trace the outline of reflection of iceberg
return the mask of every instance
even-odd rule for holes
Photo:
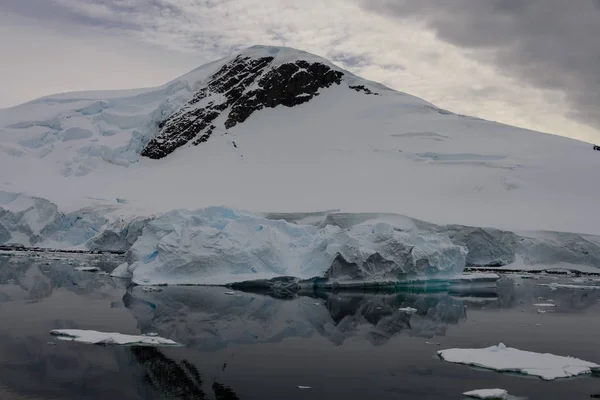
[[[20,298],[37,301],[51,296],[54,290],[61,288],[80,294],[109,291],[124,283],[117,280],[112,280],[102,274],[93,274],[83,271],[78,271],[76,265],[82,264],[103,270],[114,268],[115,262],[108,256],[102,255],[71,256],[70,258],[52,257],[6,257],[0,256],[0,284],[8,283],[21,287],[19,292],[12,292],[13,300]]]
[[[163,292],[144,292],[137,286],[127,297],[128,306],[138,321],[141,332],[155,332],[181,343],[209,350],[220,349],[232,344],[277,342],[289,337],[303,337],[322,336],[339,345],[350,337],[357,336],[365,338],[374,344],[383,344],[396,335],[403,334],[430,338],[437,335],[444,335],[448,324],[455,324],[465,317],[463,303],[445,294],[422,294],[398,293],[380,294],[315,292],[310,296],[303,296],[282,300],[258,294],[238,292],[235,296],[226,295],[226,289],[210,287],[167,287]],[[398,309],[410,306],[418,311],[410,315]]]

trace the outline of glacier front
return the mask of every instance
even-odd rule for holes
[[[453,244],[447,234],[407,229],[408,219],[396,224],[373,217],[367,220],[358,219],[348,226],[340,226],[329,223],[313,224],[291,222],[222,207],[213,207],[194,211],[176,210],[159,216],[147,224],[142,235],[130,249],[129,257],[132,262],[128,269],[134,283],[146,285],[173,284],[205,284],[216,285],[255,280],[271,279],[286,276],[300,279],[327,278],[329,282],[347,283],[352,282],[389,282],[416,275],[445,275],[452,276],[462,273],[465,266],[467,251],[465,247]]]
[[[309,213],[257,213],[224,207],[205,208],[192,211],[179,209],[155,215],[137,214],[137,210],[121,198],[100,201],[95,205],[65,213],[49,200],[0,190],[0,250],[31,247],[126,254],[126,261],[113,272],[113,276],[132,278],[134,282],[144,285],[177,284],[216,285],[281,278],[292,278],[291,282],[316,278],[320,285],[385,284],[433,275],[437,279],[456,278],[466,266],[490,270],[557,269],[596,272],[600,263],[600,236],[558,232],[515,232],[458,225],[438,225],[396,214],[366,213],[343,213],[338,210]]]

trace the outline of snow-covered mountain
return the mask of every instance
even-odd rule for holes
[[[288,48],[255,46],[231,57],[207,64],[160,87],[136,90],[55,94],[13,108],[0,110],[0,189],[46,198],[68,211],[91,205],[117,205],[126,213],[148,214],[182,207],[190,209],[216,205],[260,211],[317,211],[337,209],[347,212],[393,212],[442,224],[455,223],[513,229],[541,229],[600,234],[600,217],[598,213],[600,154],[589,144],[556,136],[529,131],[444,111],[425,101],[360,78],[315,55]]]
[[[227,283],[284,276],[306,279],[321,277],[337,281],[389,281],[413,274],[459,274],[466,265],[550,265],[583,269],[597,268],[600,251],[599,179],[600,155],[591,144],[455,114],[425,101],[356,76],[315,55],[288,48],[255,46],[231,57],[207,64],[160,87],[136,90],[72,93],[49,96],[0,112],[0,243],[128,251],[128,263],[116,271],[142,284],[181,283]],[[479,230],[468,226],[501,228]]]

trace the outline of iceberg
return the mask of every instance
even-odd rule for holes
[[[510,348],[501,343],[499,345],[481,349],[450,349],[438,351],[439,357],[445,361],[462,364],[503,372],[536,376],[544,380],[552,380],[571,377],[600,371],[600,365],[572,357],[559,356],[547,353],[539,353]]]
[[[507,399],[508,395],[508,391],[501,389],[483,389],[479,390],[475,390],[463,393],[463,395],[472,398],[478,399],[497,400],[503,400]]]
[[[286,276],[301,279],[325,278],[329,281],[341,284],[351,282],[392,282],[408,276],[425,276],[441,274],[452,276],[461,274],[465,266],[467,250],[463,247],[452,243],[448,236],[442,233],[406,229],[375,219],[352,222],[341,226],[330,224],[311,225],[267,218],[263,216],[222,207],[214,207],[193,211],[177,210],[159,216],[147,223],[142,234],[130,249],[128,256],[133,262],[128,268],[134,283],[142,285],[175,284],[227,284],[246,281],[265,280]]]
[[[130,345],[153,346],[182,346],[174,341],[160,337],[154,334],[142,335],[130,335],[118,333],[108,333],[91,330],[65,329],[50,330],[50,334],[61,340],[68,341],[72,341],[91,344],[114,345]]]

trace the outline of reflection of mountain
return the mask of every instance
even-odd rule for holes
[[[135,287],[132,294],[126,295],[126,302],[138,321],[138,325],[143,332],[155,332],[180,342],[207,350],[214,350],[226,347],[231,344],[277,342],[289,337],[311,337],[315,335],[323,336],[335,344],[341,344],[349,337],[362,337],[376,345],[385,343],[391,338],[400,334],[424,337],[444,335],[448,325],[459,323],[465,316],[463,303],[445,294],[409,294],[405,293],[373,294],[344,292],[340,293],[323,292],[312,297],[302,296],[284,301],[257,294],[237,292],[233,295],[227,294],[226,289],[205,287],[169,287],[160,292],[144,292]],[[398,309],[411,306],[418,311],[410,315]]]
[[[132,347],[131,351],[135,360],[141,365],[144,370],[144,382],[149,386],[166,398],[181,400],[203,400],[208,398],[203,389],[203,383],[202,378],[197,368],[185,359],[178,363],[164,355],[159,349],[151,347]],[[215,381],[212,385],[212,390],[216,400],[240,400],[235,392],[230,388]]]

